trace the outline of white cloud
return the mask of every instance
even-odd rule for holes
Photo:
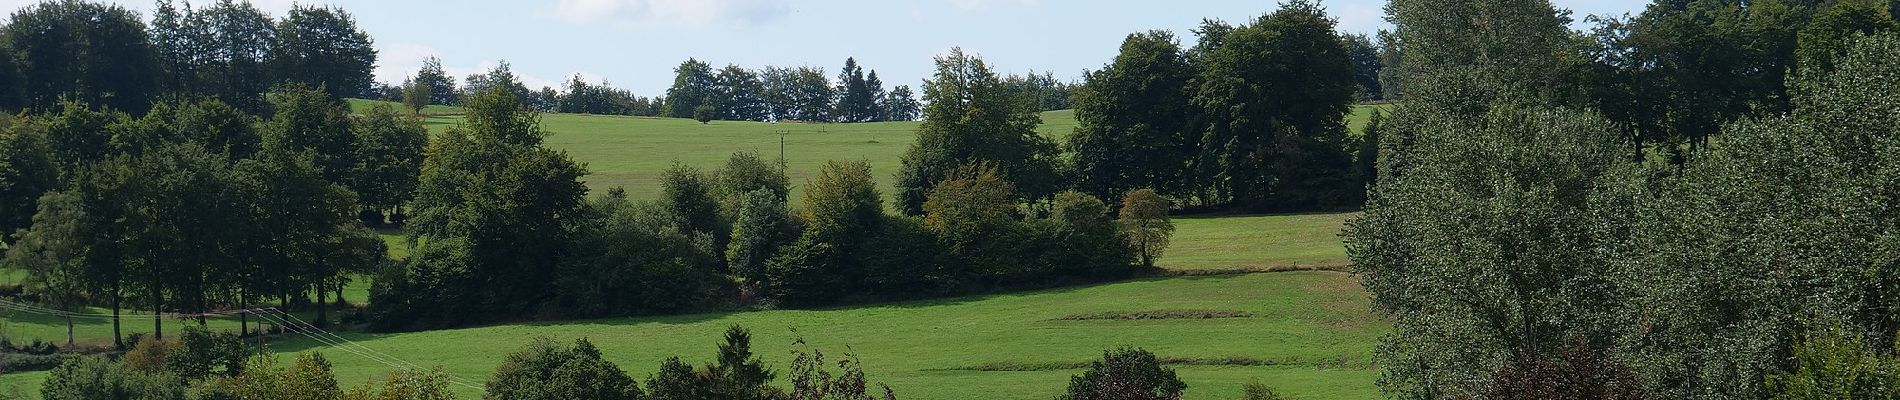
[[[787,0],[560,0],[551,13],[553,17],[572,23],[583,24],[605,22],[636,26],[651,25],[667,25],[697,27],[722,26],[751,26],[775,21],[783,18],[791,12]]]
[[[1005,7],[1035,7],[1041,5],[1041,0],[947,0],[953,8],[962,11],[970,12],[975,11],[984,11],[996,8]]]

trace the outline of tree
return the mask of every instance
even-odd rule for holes
[[[715,77],[719,119],[748,121],[764,121],[769,119],[769,114],[764,85],[759,76],[751,71],[736,65],[729,65],[719,71]]]
[[[358,193],[362,205],[373,210],[388,210],[399,207],[414,197],[429,136],[421,120],[413,117],[401,116],[387,106],[377,106],[357,119],[354,124],[355,164],[349,181],[351,189]]]
[[[1133,249],[1144,267],[1154,267],[1154,260],[1160,256],[1169,244],[1174,228],[1169,216],[1171,207],[1168,200],[1162,197],[1150,189],[1136,189],[1126,194],[1123,198],[1118,223],[1128,242],[1128,246]]]
[[[1040,199],[1055,193],[1057,148],[1053,142],[1034,131],[1041,119],[1025,97],[1010,95],[1003,83],[980,58],[965,53],[960,49],[953,49],[949,55],[936,58],[937,69],[934,79],[926,81],[924,98],[928,105],[924,110],[925,119],[918,129],[918,139],[905,152],[898,177],[899,209],[909,215],[921,215],[925,198],[940,178],[957,166],[986,161],[996,163],[999,173],[1014,182],[1022,199]]]
[[[86,165],[98,162],[115,152],[113,148],[113,126],[124,123],[130,118],[122,113],[98,110],[76,101],[61,102],[59,113],[45,117],[42,127],[54,158],[58,161],[62,171],[74,171]]]
[[[201,10],[189,12],[189,20],[186,24],[187,36],[198,42],[189,46],[198,52],[197,70],[200,74],[199,83],[203,94],[218,98],[250,114],[264,114],[271,105],[264,96],[283,75],[274,72],[272,64],[277,58],[279,40],[275,22],[271,17],[248,2],[221,0]]]
[[[713,120],[717,119],[719,113],[715,106],[708,104],[701,104],[693,109],[692,114],[693,119],[703,124],[706,124]]]
[[[507,61],[499,61],[496,66],[483,73],[472,74],[465,78],[463,89],[466,97],[470,98],[485,94],[495,89],[499,89],[523,103],[524,107],[531,106],[529,102],[533,99],[534,95],[519,79],[512,71],[511,66]]]
[[[587,188],[578,181],[587,171],[564,153],[541,146],[545,136],[536,113],[526,108],[520,99],[498,88],[474,97],[466,105],[465,124],[434,137],[424,160],[410,221],[411,234],[424,244],[404,267],[379,275],[371,294],[378,325],[387,328],[406,328],[473,323],[475,314],[495,318],[524,314],[538,306],[551,293],[552,274],[570,236],[569,228],[580,211]]]
[[[1359,100],[1385,100],[1380,81],[1383,67],[1380,56],[1381,49],[1376,46],[1371,38],[1363,34],[1349,34],[1344,36],[1346,42],[1347,52],[1351,60],[1355,81],[1359,86],[1359,91],[1355,98]]]
[[[275,59],[279,73],[285,80],[323,88],[333,97],[368,97],[377,58],[377,51],[370,36],[357,28],[354,18],[347,11],[331,6],[299,5],[293,7],[277,26],[277,39]]]
[[[675,69],[675,78],[672,85],[666,92],[666,110],[662,114],[674,118],[698,118],[700,106],[717,107],[716,100],[712,97],[716,94],[717,80],[710,65],[698,60],[690,58]]]
[[[275,114],[264,129],[263,146],[267,150],[293,153],[310,152],[325,181],[341,183],[346,182],[358,163],[356,135],[352,133],[349,108],[340,98],[332,97],[316,88],[292,84],[276,92],[272,98]]]
[[[721,206],[719,200],[715,198],[713,183],[708,177],[697,169],[680,164],[676,164],[664,172],[662,179],[662,202],[675,218],[674,225],[683,235],[706,235],[712,240],[713,248],[724,249],[731,231],[730,224],[720,212]]]
[[[8,24],[0,28],[0,46],[10,49],[19,71],[26,104],[32,109],[51,110],[65,99],[118,110],[142,113],[160,89],[158,60],[145,26],[136,13],[120,6],[69,0],[39,2],[13,12]]]
[[[1128,35],[1114,61],[1100,70],[1088,73],[1075,96],[1075,110],[1078,126],[1065,144],[1072,154],[1071,163],[1077,189],[1101,198],[1112,199],[1134,188],[1153,187],[1172,194],[1187,195],[1195,189],[1187,161],[1195,157],[1198,138],[1190,122],[1194,111],[1189,105],[1190,81],[1195,78],[1193,67],[1169,31],[1152,31]]]
[[[765,89],[766,100],[774,120],[821,122],[833,121],[835,92],[822,68],[812,67],[782,68],[768,66],[761,74],[761,79]]]
[[[201,398],[227,398],[245,400],[280,399],[295,400],[326,400],[343,398],[343,393],[333,375],[331,365],[320,353],[303,352],[287,367],[279,367],[276,357],[267,353],[249,359],[241,375],[215,378],[194,389]]]
[[[1403,57],[1403,49],[1400,35],[1394,32],[1381,29],[1376,34],[1379,70],[1377,75],[1379,92],[1384,100],[1398,100],[1404,97],[1402,69],[1400,63]]]
[[[783,301],[796,304],[817,304],[831,301],[854,289],[861,265],[856,257],[865,246],[863,232],[878,232],[884,220],[882,198],[871,175],[869,164],[861,161],[848,162],[830,161],[805,186],[803,219],[807,222],[806,229],[796,241],[783,247],[765,266],[768,292]]]
[[[1200,144],[1202,151],[1195,168],[1215,197],[1252,210],[1309,210],[1355,205],[1361,188],[1352,184],[1350,155],[1346,153],[1344,117],[1350,109],[1355,89],[1351,59],[1331,20],[1315,2],[1294,0],[1284,3],[1280,9],[1226,35],[1220,47],[1207,54],[1194,104],[1207,112]]]
[[[171,122],[172,135],[180,137],[184,140],[200,143],[212,152],[223,154],[232,159],[250,158],[261,149],[263,140],[258,118],[219,100],[209,99],[180,105],[174,109],[178,112]],[[152,118],[156,112],[146,116]]]
[[[921,112],[921,106],[917,101],[910,87],[906,85],[898,85],[891,90],[881,102],[884,106],[885,114],[882,119],[889,121],[911,121],[917,119]]]
[[[1017,210],[1013,184],[1002,178],[996,163],[981,162],[961,166],[951,171],[933,187],[924,205],[924,224],[933,230],[947,245],[950,256],[962,262],[978,276],[996,277],[1014,272],[1018,255],[1011,251],[1020,242],[1011,231],[1015,226]]]
[[[839,371],[833,373],[830,369],[822,351],[811,348],[800,338],[794,345],[800,347],[793,350],[794,357],[790,369],[789,379],[792,388],[787,397],[793,399],[826,400],[869,400],[873,399],[867,380],[861,366],[861,362],[855,354],[846,353],[844,358],[835,362]],[[890,387],[879,383],[883,390],[882,400],[895,400],[894,394]]]
[[[777,249],[795,239],[798,234],[798,228],[791,216],[784,198],[768,189],[761,188],[744,194],[737,210],[730,243],[725,254],[731,270],[752,284],[764,284],[764,266],[767,260],[774,256]]]
[[[102,280],[88,275],[86,252],[91,243],[94,230],[78,195],[70,192],[50,192],[38,201],[38,212],[32,215],[32,230],[22,231],[5,252],[5,263],[27,270],[28,276],[25,286],[44,302],[58,308],[67,309],[84,304],[85,296]],[[65,318],[67,327],[67,347],[74,344],[73,320],[68,314]]]
[[[322,296],[325,283],[344,268],[331,262],[329,256],[338,249],[334,239],[346,231],[341,230],[357,210],[357,196],[346,187],[326,178],[312,151],[271,146],[257,157],[237,164],[238,171],[254,183],[247,194],[251,200],[245,205],[253,207],[254,213],[242,213],[250,218],[242,232],[249,241],[234,247],[250,251],[240,257],[249,264],[262,267],[246,274],[237,303],[250,304],[253,297],[274,298],[281,304],[290,304],[293,297],[301,298],[313,288]],[[319,314],[324,313],[322,301],[318,301]],[[325,319],[319,317],[318,324],[323,324]]]
[[[402,100],[403,108],[409,110],[412,115],[419,115],[423,109],[430,105],[432,94],[430,86],[419,80],[409,80],[403,85]]]
[[[1153,353],[1137,348],[1122,348],[1104,352],[1103,360],[1091,362],[1090,368],[1082,374],[1072,377],[1066,395],[1058,397],[1063,400],[1171,400],[1180,398],[1187,385],[1180,380],[1172,369],[1163,367]]]
[[[25,108],[27,105],[23,88],[25,86],[24,79],[21,75],[18,63],[14,56],[14,52],[4,40],[0,38],[0,110],[17,110]]]
[[[887,121],[887,117],[891,115],[887,101],[890,99],[882,81],[878,76],[875,70],[870,70],[865,79],[865,84],[870,92],[869,94],[872,104],[870,115],[870,121],[875,122]]]
[[[876,100],[865,78],[863,70],[857,63],[854,58],[847,58],[845,65],[839,72],[837,89],[838,99],[836,104],[837,110],[834,114],[838,122],[866,122],[876,118]]]
[[[433,56],[424,59],[422,66],[415,76],[413,83],[427,87],[428,100],[425,104],[457,105],[461,103],[455,80],[444,71],[438,58]]]
[[[1059,193],[1054,198],[1049,215],[1045,219],[1029,222],[1043,245],[1030,247],[1041,255],[1041,265],[1033,266],[1032,273],[1076,278],[1111,277],[1129,271],[1137,254],[1111,217],[1108,206],[1098,198],[1072,190]]]
[[[1825,71],[1832,69],[1834,56],[1846,49],[1848,40],[1856,36],[1878,34],[1884,32],[1900,31],[1900,22],[1896,21],[1888,6],[1893,2],[1881,0],[1848,0],[1835,2],[1823,8],[1798,33],[1797,61],[1802,70]]]
[[[1486,376],[1499,369],[1557,359],[1566,346],[1579,343],[1592,350],[1609,342],[1602,319],[1612,315],[1610,279],[1619,271],[1601,250],[1619,235],[1609,228],[1580,229],[1598,223],[1601,217],[1620,215],[1617,199],[1600,197],[1590,188],[1615,188],[1628,167],[1614,125],[1593,113],[1545,106],[1491,105],[1492,110],[1474,121],[1462,113],[1411,107],[1413,100],[1431,104],[1437,89],[1415,85],[1406,107],[1393,118],[1386,144],[1400,137],[1413,138],[1402,159],[1403,169],[1381,171],[1382,181],[1374,187],[1363,216],[1348,222],[1343,234],[1355,273],[1362,274],[1375,306],[1395,316],[1395,332],[1380,350],[1387,391],[1448,396],[1484,392],[1485,380],[1457,380],[1451,376]],[[1561,292],[1564,301],[1544,301]]]
[[[561,347],[542,337],[530,343],[526,348],[508,355],[487,383],[484,399],[518,399],[535,400],[580,399],[631,400],[642,398],[642,394],[634,380],[613,363],[602,359],[599,350],[585,339],[578,339],[572,348]]]
[[[0,116],[0,242],[11,242],[11,237],[16,230],[28,228],[32,222],[41,197],[58,186],[60,173],[52,148],[43,130],[29,122],[16,120],[9,116]]]

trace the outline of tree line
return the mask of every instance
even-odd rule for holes
[[[141,115],[157,100],[172,97],[213,97],[250,114],[264,114],[269,105],[262,95],[281,83],[295,83],[322,89],[336,97],[358,97],[369,93],[377,55],[371,37],[358,29],[348,12],[329,6],[299,5],[277,19],[246,2],[222,0],[194,10],[189,3],[180,8],[168,0],[159,1],[149,26],[136,13],[118,6],[74,0],[45,0],[13,12],[8,23],[0,29],[0,109],[54,110],[66,99]]]
[[[259,119],[217,99],[157,103],[141,118],[67,101],[57,113],[0,118],[0,205],[0,230],[7,231],[5,264],[29,271],[28,285],[40,299],[62,308],[107,304],[115,315],[130,307],[156,312],[202,313],[271,301],[285,305],[309,303],[324,313],[327,294],[339,294],[351,275],[372,272],[386,260],[385,244],[369,227],[405,220],[399,210],[414,194],[428,136],[420,121],[385,107],[351,116],[347,105],[327,93],[293,84],[271,94],[273,116]]]
[[[1441,2],[1395,0],[1388,9],[1405,49],[1400,66],[1406,102],[1370,129],[1378,138],[1377,177],[1363,216],[1348,222],[1344,235],[1349,256],[1378,308],[1392,316],[1395,328],[1377,352],[1386,392],[1404,398],[1879,398],[1896,396],[1895,298],[1888,288],[1897,278],[1886,244],[1895,237],[1893,183],[1900,111],[1900,31],[1891,1],[1791,2],[1656,2],[1639,16],[1605,19],[1589,34],[1570,31],[1568,14],[1545,2],[1476,1],[1449,8]]]

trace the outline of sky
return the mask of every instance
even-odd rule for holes
[[[1130,33],[1159,29],[1173,31],[1184,44],[1192,45],[1194,29],[1204,17],[1242,23],[1278,8],[1277,1],[1189,0],[550,0],[533,1],[301,0],[301,4],[335,4],[354,15],[360,28],[371,34],[379,51],[378,81],[397,83],[415,72],[427,56],[439,57],[449,73],[459,76],[485,71],[504,59],[529,88],[556,87],[576,73],[595,83],[605,80],[643,96],[661,95],[672,80],[672,69],[691,56],[718,66],[820,66],[834,76],[847,57],[855,57],[864,69],[877,71],[888,87],[903,84],[915,87],[932,71],[932,58],[956,46],[981,56],[997,70],[1005,73],[1052,72],[1061,80],[1077,80],[1085,69],[1097,69],[1114,57],[1123,38]],[[1387,27],[1382,10],[1385,0],[1323,0],[1322,4],[1346,32],[1369,33]],[[1578,15],[1638,13],[1647,0],[1553,0]],[[252,0],[260,9],[281,17],[297,0]],[[155,0],[112,1],[149,16]],[[0,0],[0,10],[16,10],[36,0]],[[189,0],[194,4],[208,4],[215,0]]]

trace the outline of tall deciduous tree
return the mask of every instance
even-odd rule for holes
[[[1354,72],[1354,78],[1359,87],[1358,99],[1365,100],[1381,100],[1385,99],[1380,82],[1381,73],[1383,68],[1380,57],[1380,50],[1370,37],[1363,34],[1350,34],[1344,36]]]
[[[26,121],[15,120],[12,116],[0,116],[0,242],[11,242],[14,231],[31,226],[42,195],[55,190],[59,183],[60,171],[51,146],[42,130]]]
[[[1174,228],[1169,216],[1171,205],[1169,201],[1150,189],[1131,190],[1123,197],[1118,222],[1130,248],[1134,250],[1143,266],[1154,267],[1154,262],[1163,252],[1169,244]]]
[[[1306,0],[1284,2],[1280,9],[1226,35],[1219,47],[1206,55],[1194,104],[1207,111],[1196,171],[1217,197],[1253,210],[1298,210],[1339,207],[1356,203],[1361,192],[1351,175],[1351,161],[1346,149],[1344,120],[1356,89],[1350,57],[1331,20],[1316,3]]]
[[[145,26],[136,13],[120,6],[70,0],[38,2],[13,12],[8,24],[0,28],[0,39],[17,60],[26,104],[35,109],[52,109],[64,98],[124,111],[142,112],[160,89],[158,60]]]
[[[310,151],[325,179],[331,182],[346,182],[357,164],[356,135],[351,132],[349,107],[340,98],[332,97],[316,88],[293,84],[275,93],[272,100],[276,113],[267,124],[263,138],[264,149],[294,153]]]
[[[377,106],[356,120],[354,124],[355,164],[349,181],[351,189],[358,193],[363,206],[373,210],[391,210],[404,204],[414,197],[429,136],[420,119],[399,115],[388,106]]]
[[[1192,192],[1188,161],[1195,156],[1198,136],[1191,126],[1190,85],[1195,73],[1172,34],[1166,30],[1128,35],[1116,59],[1098,71],[1088,73],[1075,98],[1078,126],[1065,145],[1073,155],[1071,160],[1077,189],[1100,198],[1114,199],[1134,188],[1153,187],[1172,194],[1185,195]]]
[[[674,81],[667,91],[664,115],[674,118],[693,118],[695,110],[702,105],[718,106],[715,99],[717,79],[711,65],[696,59],[690,58],[676,67]]]
[[[369,94],[377,58],[377,51],[370,36],[357,28],[354,18],[340,8],[312,5],[298,5],[293,7],[277,26],[274,64],[283,80],[321,88],[334,97],[374,97]]]
[[[767,120],[769,116],[764,84],[756,73],[736,65],[729,65],[719,70],[715,78],[718,104],[717,109],[721,119],[760,121]]]
[[[275,22],[272,17],[249,3],[230,0],[221,0],[209,7],[191,12],[187,28],[190,36],[199,42],[190,47],[198,52],[200,59],[197,63],[202,94],[219,98],[249,113],[264,114],[270,104],[264,96],[282,75],[273,72],[272,61],[279,45]]]
[[[910,215],[921,215],[926,197],[935,184],[956,166],[985,161],[994,162],[1003,176],[1015,183],[1023,199],[1039,199],[1052,195],[1058,185],[1055,168],[1058,150],[1053,141],[1037,133],[1034,128],[1042,121],[1028,98],[1011,95],[1001,79],[981,59],[958,48],[937,59],[934,79],[926,80],[924,121],[918,129],[918,139],[902,157],[903,165],[898,175],[899,209]]]

